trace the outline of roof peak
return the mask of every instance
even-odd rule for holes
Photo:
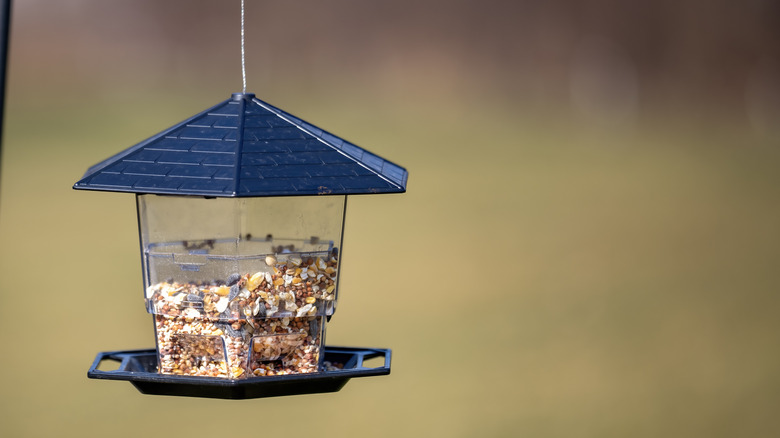
[[[231,98],[234,101],[248,100],[250,101],[256,97],[254,93],[248,93],[242,92],[244,93],[232,93]]]

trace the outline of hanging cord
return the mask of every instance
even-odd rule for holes
[[[244,0],[241,0],[241,61],[242,67],[243,89],[243,94],[246,94],[246,87],[247,89],[246,80],[246,76],[245,53],[245,28],[244,24],[245,20],[244,4]]]

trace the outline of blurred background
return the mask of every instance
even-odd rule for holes
[[[14,2],[0,184],[0,435],[6,437],[267,434],[309,434],[323,436],[574,437],[760,437],[780,434],[779,270],[780,252],[780,4],[772,1],[524,1],[428,0],[246,1],[247,92],[409,169],[407,194],[349,198],[339,310],[327,328],[329,345],[393,348],[391,376],[351,380],[339,393],[241,401],[145,396],[125,382],[87,380],[85,373],[98,351],[153,347],[153,322],[144,309],[135,207],[132,194],[76,192],[70,188],[90,166],[241,91],[239,0],[25,0]]]

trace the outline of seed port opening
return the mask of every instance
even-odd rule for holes
[[[381,354],[375,356],[364,358],[362,362],[362,367],[371,369],[383,367],[385,364],[385,354]]]

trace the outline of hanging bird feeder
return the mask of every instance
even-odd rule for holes
[[[153,316],[156,349],[99,353],[87,375],[91,378],[131,381],[142,393],[223,398],[249,398],[338,391],[350,378],[389,374],[391,351],[386,349],[328,347],[325,343],[326,327],[337,307],[347,195],[405,192],[408,171],[246,93],[235,93],[232,97],[90,168],[74,189],[136,193],[139,224],[145,306]],[[383,366],[365,367],[365,360],[384,356]],[[98,369],[105,360],[119,362],[117,369],[106,371]]]

